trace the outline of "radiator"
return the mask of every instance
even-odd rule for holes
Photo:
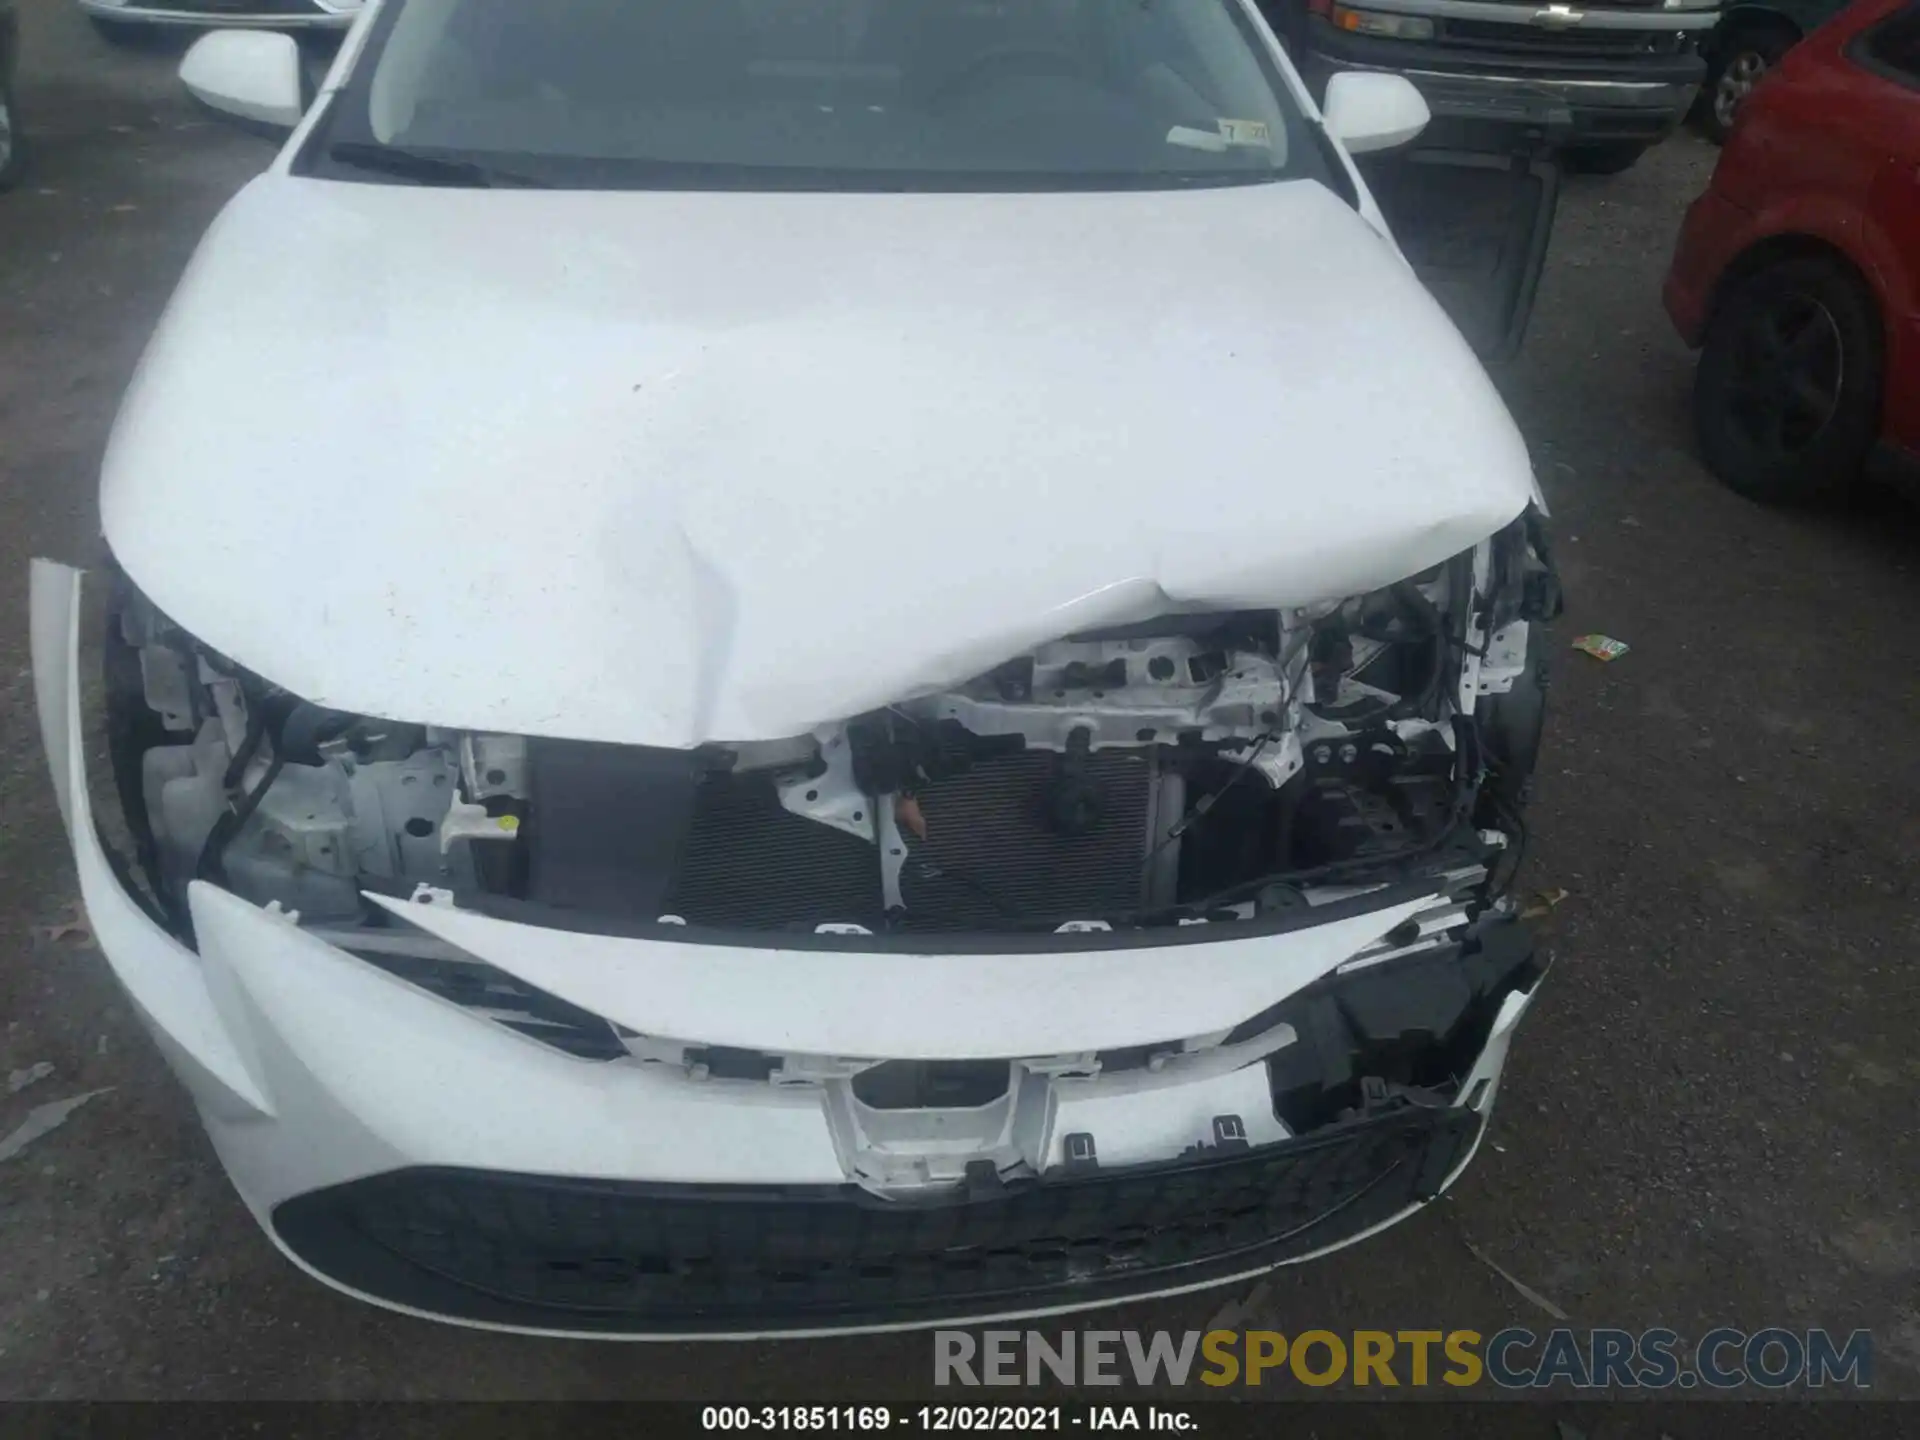
[[[1031,751],[980,762],[961,776],[927,787],[917,796],[926,834],[904,836],[910,855],[900,878],[906,925],[914,929],[994,928],[1072,918],[1096,918],[1142,905],[1155,779],[1153,763],[1141,754],[1109,750],[1084,757],[1082,775],[1098,802],[1085,833],[1064,833],[1048,814],[1049,796],[1062,761],[1051,752]],[[784,810],[768,776],[715,777],[702,785],[668,907],[691,923],[729,928],[808,928],[827,921],[879,926],[885,918],[879,851],[872,843]]]

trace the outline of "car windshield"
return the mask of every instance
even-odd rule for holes
[[[388,0],[360,63],[309,152],[317,173],[415,183],[576,185],[614,188],[1027,189],[1243,183],[1324,173],[1318,144],[1241,0]]]

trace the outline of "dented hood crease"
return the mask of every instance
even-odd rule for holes
[[[1525,446],[1476,359],[1391,246],[1334,195],[1311,181],[1171,194],[957,195],[615,194],[447,191],[266,176],[238,196],[203,242],[138,371],[110,444],[102,494],[107,540],[138,585],[207,644],[316,703],[361,713],[472,728],[668,746],[787,737],[903,697],[956,684],[1044,640],[1176,609],[1303,605],[1389,584],[1473,544],[1520,512],[1534,491]]]

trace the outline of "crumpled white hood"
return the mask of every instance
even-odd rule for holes
[[[264,177],[237,198],[204,241],[129,392],[107,459],[103,504],[108,542],[151,599],[210,645],[320,705],[451,726],[669,746],[782,737],[963,679],[1059,634],[1181,608],[1304,604],[1390,584],[1475,542],[1516,515],[1534,492],[1525,446],[1472,353],[1391,248],[1333,194],[1311,182],[1183,193],[898,196],[468,192]]]

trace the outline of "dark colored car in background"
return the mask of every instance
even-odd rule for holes
[[[1500,99],[1522,93],[1565,108],[1572,120],[1564,154],[1572,167],[1602,174],[1624,170],[1681,123],[1696,102],[1707,67],[1700,46],[1719,18],[1718,0],[1609,0],[1593,5],[1531,0],[1258,0],[1316,95],[1331,74],[1347,69],[1396,71],[1408,75],[1432,100],[1437,90],[1456,96],[1469,91]]]
[[[1714,140],[1725,141],[1740,106],[1758,83],[1795,44],[1844,9],[1849,0],[1757,0],[1728,6],[1705,48],[1707,68],[1698,114],[1702,131]]]
[[[1865,473],[1906,481],[1920,474],[1920,0],[1863,0],[1787,53],[1774,75],[1745,103],[1706,193],[1689,208],[1665,287],[1665,304],[1683,339],[1702,350],[1695,386],[1696,427],[1706,463],[1729,486],[1758,500],[1806,500],[1843,492]]]
[[[0,191],[10,187],[19,174],[21,146],[16,106],[14,100],[14,85],[17,69],[19,25],[14,0],[0,0]]]

